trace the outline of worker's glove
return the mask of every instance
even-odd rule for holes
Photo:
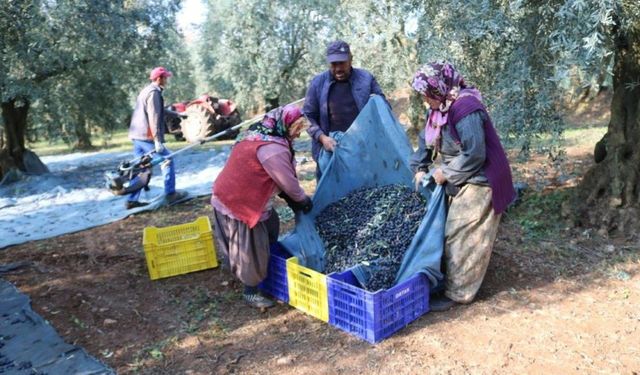
[[[294,211],[298,210],[299,208],[296,202],[288,196],[285,192],[282,192],[277,195],[281,198],[287,203],[288,207],[292,209]]]
[[[308,196],[306,196],[304,201],[301,204],[301,209],[304,214],[306,214],[310,212],[313,208],[313,204],[311,198]]]
[[[164,144],[157,140],[154,141],[154,146],[156,153],[161,154],[165,152],[166,150]]]
[[[281,192],[278,196],[285,200],[290,209],[295,212],[300,211],[306,214],[306,213],[310,212],[313,206],[311,199],[307,196],[302,202],[297,202],[295,201],[285,193]]]

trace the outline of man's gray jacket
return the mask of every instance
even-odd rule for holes
[[[164,142],[164,135],[165,131],[164,126],[164,103],[162,95],[162,88],[155,83],[151,83],[143,89],[137,97],[136,104],[132,117],[129,130],[129,138],[133,140],[156,140],[162,143]]]

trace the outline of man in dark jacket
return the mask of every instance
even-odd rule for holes
[[[312,151],[313,157],[317,162],[321,147],[332,153],[337,143],[329,134],[335,131],[345,131],[349,128],[372,94],[384,96],[374,76],[366,70],[352,67],[352,56],[349,45],[345,42],[339,40],[330,44],[327,49],[327,61],[329,65],[329,69],[313,78],[307,92],[303,112],[309,121],[310,125],[308,132],[312,138]]]
[[[135,157],[139,157],[154,150],[161,155],[169,155],[170,151],[164,146],[165,125],[164,120],[164,104],[162,92],[172,74],[163,67],[156,67],[151,71],[150,76],[151,83],[142,90],[137,98],[129,129],[129,138],[133,141]],[[178,202],[186,197],[186,193],[175,191],[175,168],[172,160],[168,160],[160,165],[164,179],[164,188],[166,199],[169,204]],[[130,195],[126,203],[126,208],[130,209],[147,205],[148,203],[138,201],[141,189]]]

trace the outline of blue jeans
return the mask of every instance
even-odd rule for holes
[[[167,196],[175,192],[175,169],[173,160],[168,160],[170,161],[161,164],[161,169],[164,180],[164,191]],[[155,149],[153,141],[133,140],[134,152],[134,157],[140,157]],[[130,194],[127,201],[137,201],[142,190],[142,189]],[[167,156],[171,152],[167,149],[159,155]]]

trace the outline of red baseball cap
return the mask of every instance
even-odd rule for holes
[[[151,72],[149,78],[151,81],[155,81],[158,77],[171,77],[172,73],[163,67],[155,67]]]

